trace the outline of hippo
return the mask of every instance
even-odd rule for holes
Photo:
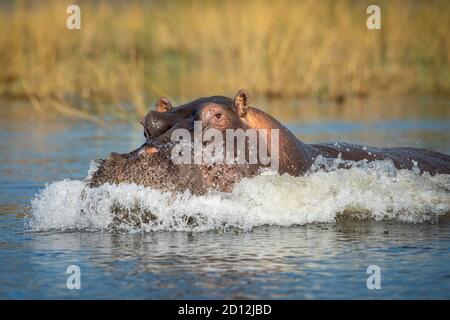
[[[162,97],[156,102],[155,107],[156,111],[150,111],[140,122],[144,128],[144,135],[147,142],[163,134],[171,128],[181,120],[192,120],[196,117],[197,112],[202,105],[207,102],[212,102],[224,105],[232,105],[232,99],[221,96],[213,96],[209,97],[203,97],[182,105],[173,108],[169,99],[165,97]]]
[[[205,103],[197,112],[197,120],[207,123],[206,127],[221,130],[229,128],[235,129],[240,128],[253,128],[270,130],[279,129],[279,159],[280,165],[279,174],[287,173],[294,176],[299,176],[308,170],[318,156],[335,159],[339,157],[343,160],[356,161],[366,160],[370,161],[390,159],[397,169],[412,169],[416,166],[422,173],[427,172],[432,175],[439,174],[450,174],[450,156],[445,154],[425,149],[408,147],[386,148],[380,148],[343,143],[306,144],[301,141],[281,123],[266,113],[249,105],[248,95],[245,91],[241,90],[235,95],[233,108],[212,102]]]
[[[356,161],[365,160],[369,161],[391,159],[397,169],[412,169],[416,166],[423,172],[429,172],[432,176],[439,173],[450,174],[450,156],[429,150],[414,148],[376,148],[344,143],[307,144],[302,142],[288,129],[277,120],[266,113],[250,105],[248,93],[240,89],[233,99],[220,96],[203,97],[174,108],[167,98],[160,98],[156,105],[156,111],[150,111],[142,121],[146,142],[140,147],[127,154],[112,153],[106,159],[101,161],[99,168],[90,179],[89,186],[95,187],[105,183],[136,183],[165,191],[180,192],[187,190],[195,194],[203,194],[211,190],[230,192],[235,184],[243,178],[258,175],[267,167],[261,163],[249,164],[210,164],[204,163],[174,164],[171,152],[176,143],[172,140],[172,136],[177,129],[184,129],[192,135],[194,131],[194,121],[201,121],[203,131],[213,128],[222,132],[228,129],[246,129],[267,130],[267,146],[270,146],[270,132],[277,128],[279,133],[279,162],[278,173],[299,176],[307,172],[319,156],[327,158]],[[270,154],[275,150],[269,150]]]
[[[192,140],[193,138],[195,117],[198,109],[206,103],[212,102],[227,106],[231,105],[233,100],[229,98],[216,96],[197,99],[184,105],[174,108],[167,108],[149,112],[142,122],[145,131],[146,141],[142,146],[126,154],[111,153],[104,159],[98,161],[100,168],[89,178],[88,186],[94,188],[106,183],[116,184],[123,183],[134,183],[169,192],[182,192],[188,190],[192,193],[198,195],[214,190],[230,193],[235,183],[246,177],[251,177],[260,173],[261,166],[257,164],[242,164],[238,165],[230,164],[189,163],[185,164],[174,163],[172,156],[172,149],[176,143],[172,139],[172,132],[178,129],[186,129],[189,133]],[[161,98],[157,104],[157,110],[161,100],[166,105],[168,100]],[[156,128],[151,126],[156,123]]]
[[[235,183],[239,182],[242,178],[256,176],[260,171],[260,167],[257,165],[246,164],[242,165],[213,164],[178,164],[173,162],[169,147],[161,148],[156,152],[151,152],[141,147],[138,151],[134,151],[128,154],[111,153],[104,160],[100,160],[98,170],[89,178],[88,185],[91,189],[106,183],[114,184],[127,183],[133,183],[173,193],[188,191],[196,195],[204,194],[211,190],[226,192],[231,192]]]

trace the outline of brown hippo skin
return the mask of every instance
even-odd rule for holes
[[[141,147],[127,154],[112,153],[102,162],[98,170],[90,180],[89,185],[95,187],[105,183],[134,183],[165,190],[180,191],[189,190],[195,194],[202,194],[211,189],[222,191],[230,191],[235,183],[244,177],[249,177],[259,174],[261,165],[176,165],[170,160],[171,134],[176,128],[184,128],[193,133],[193,120],[202,120],[205,126],[221,130],[243,128],[268,129],[280,129],[280,162],[279,173],[287,173],[294,176],[299,176],[309,169],[318,155],[328,158],[336,158],[340,155],[343,160],[357,161],[366,159],[370,161],[386,159],[391,159],[398,169],[412,169],[415,161],[420,170],[431,174],[442,173],[450,174],[450,156],[429,150],[413,148],[383,148],[365,147],[343,143],[335,144],[306,144],[302,142],[277,120],[260,110],[249,106],[247,93],[239,91],[234,100],[226,97],[217,96],[201,98],[175,108],[170,107],[159,108],[160,112],[150,112],[144,119],[143,123],[148,141]],[[152,127],[155,122],[160,121],[164,125]]]
[[[100,165],[98,169],[88,181],[88,186],[94,188],[106,183],[114,184],[127,183],[133,183],[153,188],[164,191],[175,192],[182,192],[187,190],[196,195],[203,194],[210,190],[215,190],[225,192],[230,192],[235,183],[239,181],[244,177],[251,177],[259,174],[259,166],[255,165],[233,165],[219,164],[215,165],[201,164],[174,164],[171,158],[171,148],[167,144],[164,148],[159,148],[157,152],[148,152],[144,146],[127,154],[110,153],[105,160],[100,160]]]
[[[397,169],[413,169],[415,164],[422,172],[428,172],[433,175],[439,173],[450,174],[450,156],[448,155],[425,149],[404,147],[400,148],[382,148],[368,147],[344,143],[306,144],[300,141],[297,137],[278,121],[269,115],[258,109],[250,107],[248,96],[244,91],[240,90],[235,96],[233,108],[209,102],[205,103],[198,111],[197,119],[207,123],[205,126],[221,130],[243,128],[267,129],[270,147],[270,130],[279,128],[279,174],[287,173],[294,176],[299,176],[309,169],[319,155],[328,158],[336,158],[340,156],[342,160],[358,161],[365,160],[371,161],[388,159],[392,160]]]
[[[212,102],[224,105],[232,105],[233,101],[229,98],[221,96],[213,96],[209,97],[203,97],[177,107],[173,108],[171,103],[168,98],[163,97],[158,100],[155,106],[156,111],[150,111],[140,122],[144,128],[144,135],[148,142],[166,132],[181,120],[193,120],[199,108],[206,102]]]
[[[172,133],[175,129],[182,128],[193,130],[193,124],[194,118],[200,109],[208,105],[217,105],[229,110],[240,115],[240,117],[236,117],[236,127],[229,122],[227,128],[243,128],[266,129],[268,133],[267,143],[270,145],[270,134],[271,129],[279,129],[280,136],[280,140],[289,142],[280,144],[280,173],[287,173],[291,175],[297,176],[304,172],[311,166],[315,152],[308,152],[309,147],[296,138],[292,133],[278,121],[269,115],[256,108],[248,107],[248,95],[241,89],[236,95],[234,100],[227,97],[219,96],[203,97],[170,110],[170,112],[160,112],[150,111],[141,122],[144,128],[144,134],[146,138],[146,144],[158,147],[170,142]],[[156,104],[156,110],[162,109],[160,105],[171,105],[170,101],[166,98],[161,98]],[[198,115],[196,120],[202,120]]]
[[[389,159],[393,161],[395,167],[399,169],[405,169],[412,170],[416,164],[421,173],[427,172],[432,175],[439,174],[450,174],[450,156],[437,152],[425,149],[405,147],[391,148],[363,147],[359,145],[344,143],[316,144],[309,145],[312,147],[324,157],[329,158],[337,158],[340,154],[342,160],[347,160],[356,161],[365,160],[372,161]]]
[[[257,175],[260,169],[260,165],[192,164],[174,164],[171,158],[171,153],[174,143],[171,139],[172,132],[176,129],[183,128],[188,130],[193,138],[194,123],[196,111],[208,101],[214,101],[225,105],[232,104],[231,98],[213,96],[215,97],[200,98],[192,102],[170,110],[161,112],[150,112],[143,121],[144,129],[150,132],[149,123],[155,119],[165,121],[170,118],[170,121],[164,123],[164,128],[169,128],[162,134],[151,139],[147,138],[147,142],[140,147],[126,154],[111,153],[104,160],[100,160],[99,168],[88,181],[89,187],[97,187],[105,183],[117,184],[122,183],[133,183],[165,191],[180,192],[188,190],[194,194],[203,194],[210,190],[230,192],[235,183],[239,181],[244,177],[249,177]],[[177,117],[178,121],[169,122]],[[158,117],[161,115],[169,117]]]

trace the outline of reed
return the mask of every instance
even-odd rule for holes
[[[147,111],[149,102],[162,95],[173,96],[182,99],[211,94],[232,94],[240,87],[246,88],[256,95],[271,97],[316,97],[341,100],[350,97],[389,95],[448,95],[450,91],[450,2],[446,0],[438,1],[379,1],[382,11],[382,31],[371,31],[366,28],[366,8],[372,1],[331,0],[311,1],[209,1],[133,2],[80,1],[82,30],[68,30],[65,24],[67,16],[66,7],[75,1],[17,1],[0,5],[0,95],[9,98],[25,97],[31,100],[35,108],[49,112],[57,101],[64,101],[64,110],[76,109],[76,113],[88,117],[93,114],[112,114],[118,117],[129,117],[130,111],[139,117]]]

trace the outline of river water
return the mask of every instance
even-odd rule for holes
[[[105,298],[230,299],[234,298],[319,299],[381,299],[450,298],[450,175],[431,176],[394,169],[390,163],[357,164],[350,170],[319,171],[299,178],[266,175],[243,181],[231,194],[212,193],[201,197],[183,194],[174,197],[157,191],[133,185],[108,186],[86,191],[86,197],[81,197],[89,171],[96,168],[90,163],[112,151],[128,152],[143,142],[142,129],[137,125],[110,122],[103,126],[61,118],[43,118],[29,113],[24,105],[2,102],[0,110],[0,298],[13,299],[30,298],[69,299]],[[323,108],[293,101],[284,108],[268,109],[305,142],[343,141],[376,146],[415,146],[450,153],[450,103],[446,100],[437,101],[424,99],[413,102],[398,101],[383,105],[366,103]],[[125,223],[118,228],[111,228],[113,205],[136,211],[148,209],[157,214],[158,223]],[[81,290],[69,290],[66,285],[67,267],[77,265],[80,271]],[[380,289],[368,289],[368,266],[377,266],[380,271]],[[186,224],[186,216],[200,218],[196,225]]]

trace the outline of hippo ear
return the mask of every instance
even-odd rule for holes
[[[234,100],[234,105],[240,117],[245,117],[248,109],[249,103],[249,98],[248,93],[241,89],[236,94]]]
[[[172,109],[172,105],[169,99],[164,97],[162,97],[156,102],[155,107],[157,112],[167,112],[171,110]]]

